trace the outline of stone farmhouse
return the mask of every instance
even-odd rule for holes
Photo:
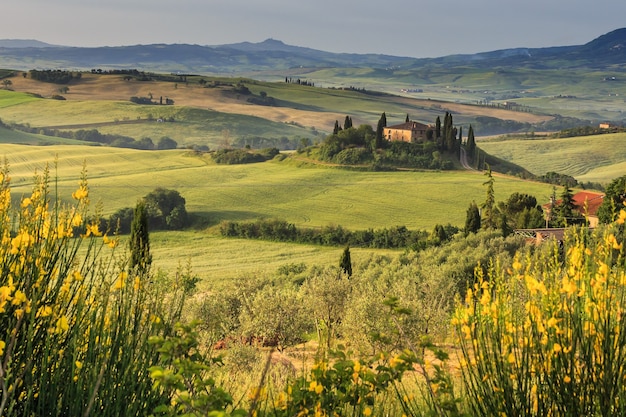
[[[417,142],[425,141],[427,137],[426,134],[427,130],[432,128],[431,126],[414,121],[409,121],[398,125],[388,126],[384,128],[384,138],[390,141]]]

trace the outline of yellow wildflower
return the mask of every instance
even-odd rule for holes
[[[72,197],[76,200],[83,200],[87,198],[88,196],[88,190],[86,186],[85,185],[81,185],[73,194],[72,192]]]
[[[86,226],[86,237],[88,237],[91,235],[96,236],[100,236],[103,234],[102,233],[99,229],[99,224],[97,223],[93,223],[91,224]]]
[[[2,340],[0,340],[0,355],[1,357],[4,353],[4,349],[6,345],[6,343]]]
[[[556,343],[553,345],[553,349],[554,353],[560,353],[562,350],[562,348],[560,344]]]
[[[617,224],[624,224],[626,220],[626,210],[622,209],[620,212],[617,220]]]
[[[66,332],[69,328],[68,321],[66,316],[62,316],[57,320],[56,325],[56,333],[61,333]]]
[[[363,415],[367,417],[371,416],[372,414],[372,409],[369,407],[365,407],[364,412],[363,410]]]
[[[622,244],[618,242],[615,236],[616,235],[610,234],[607,238],[607,240],[608,244],[612,246],[613,249],[617,250],[621,250],[622,248]]]
[[[125,272],[120,272],[116,281],[114,285],[114,289],[118,290],[124,288],[125,284],[125,281],[127,277],[127,273]]]
[[[83,220],[82,217],[82,215],[78,213],[72,217],[72,226],[77,227],[81,225],[82,225]]]
[[[82,363],[82,362],[77,360],[76,362],[75,360],[75,367],[78,369],[82,369],[83,364]]]
[[[49,306],[41,306],[38,310],[36,316],[37,318],[42,317],[47,317],[51,315],[52,313],[52,308]]]
[[[395,355],[390,361],[390,365],[393,369],[394,368],[403,363],[404,363],[404,361],[399,355]],[[468,326],[464,326],[462,327],[466,327]]]
[[[79,282],[83,280],[83,278],[80,272],[79,271],[75,271],[72,273],[72,277],[75,279],[73,280]]]
[[[107,235],[105,234],[103,237],[103,243],[107,245],[112,249],[116,247],[118,245],[119,241],[119,239],[109,239]]]
[[[564,378],[564,382],[566,383],[570,383],[571,382],[571,378],[570,377],[566,375]]]
[[[464,335],[466,340],[470,340],[471,338],[471,330],[469,326],[465,325],[463,325],[461,329],[461,330]]]
[[[19,305],[28,301],[26,296],[21,290],[17,290],[14,295],[13,299],[11,303],[13,305]]]
[[[571,296],[576,293],[578,289],[575,280],[570,280],[567,276],[565,277],[564,277],[562,281],[561,292]]]

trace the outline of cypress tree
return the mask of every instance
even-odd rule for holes
[[[350,117],[350,116],[347,115],[345,118],[344,123],[344,130],[346,130],[352,127],[352,121]]]
[[[378,122],[376,132],[374,147],[374,149],[378,149],[382,147],[383,140],[384,134],[384,128],[385,128],[387,124],[386,119],[386,114],[383,112]]]
[[[437,140],[441,138],[441,121],[439,116],[437,116],[435,124],[435,139],[437,139]]]
[[[561,202],[556,206],[557,210],[558,220],[564,228],[569,224],[575,223],[579,218],[576,212],[576,208],[573,197],[573,193],[567,184],[565,184],[561,196]]]
[[[148,217],[145,202],[142,200],[137,203],[134,211],[134,215],[131,227],[131,233],[129,243],[131,253],[130,262],[130,266],[131,270],[135,270],[140,274],[148,271],[152,261],[152,257],[150,253],[150,249],[148,225]]]
[[[336,135],[339,131],[340,129],[338,120],[336,120],[334,126],[333,130],[333,134]]]
[[[475,233],[479,231],[481,227],[481,221],[479,208],[475,202],[472,202],[468,208],[466,218],[464,231],[467,236],[470,233]]]
[[[409,114],[407,113],[405,121],[407,123],[410,121],[409,116]]]
[[[491,168],[487,164],[487,170],[485,174],[488,178],[488,180],[482,184],[487,186],[487,194],[485,202],[481,206],[482,210],[482,217],[481,221],[483,228],[488,229],[496,229],[495,208],[495,197],[494,184],[495,180],[492,174]]]
[[[476,160],[475,159],[476,144],[475,141],[473,129],[472,125],[470,125],[468,131],[466,146],[467,150],[467,154],[472,161]]]
[[[349,246],[346,246],[346,247],[343,252],[340,261],[340,267],[343,272],[349,276],[347,277],[351,277],[352,273],[352,268],[350,251]]]

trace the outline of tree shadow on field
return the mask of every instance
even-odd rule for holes
[[[190,228],[200,230],[219,225],[220,222],[225,221],[252,221],[266,216],[260,213],[247,211],[226,210],[228,211],[200,211],[188,212]]]

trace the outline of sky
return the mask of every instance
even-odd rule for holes
[[[53,44],[71,46],[114,46],[161,43],[183,43],[203,45],[220,45],[247,41],[258,42],[271,38],[288,44],[331,52],[374,53],[421,58],[491,51],[510,48],[582,45],[606,33],[626,26],[626,0],[378,0],[313,0],[309,2],[277,0],[21,0],[4,3],[0,17],[0,39],[33,39]]]

